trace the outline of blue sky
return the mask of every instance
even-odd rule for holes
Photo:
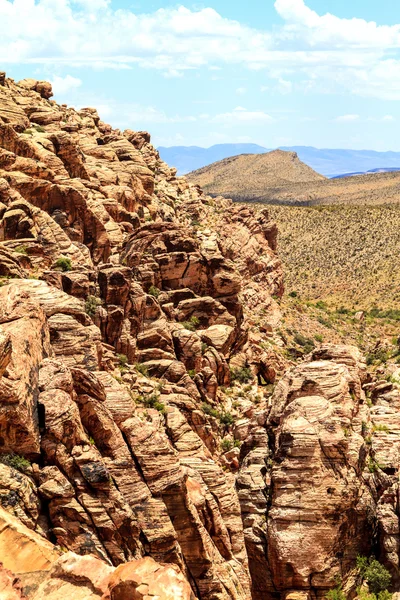
[[[149,130],[156,145],[208,145],[230,142],[254,142],[265,146],[298,145],[384,150],[400,150],[400,139],[397,134],[400,114],[400,14],[393,0],[218,0],[174,3],[154,0],[0,0],[0,69],[15,79],[30,77],[52,81],[56,100],[77,106],[96,106],[103,119],[116,127]]]

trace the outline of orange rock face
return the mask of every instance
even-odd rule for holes
[[[282,267],[276,252],[277,229],[266,211],[257,212],[222,198],[209,198],[161,161],[146,132],[119,131],[101,122],[95,109],[77,110],[53,103],[49,84],[26,79],[17,84],[0,73],[0,505],[14,525],[0,528],[0,589],[5,598],[123,600],[128,599],[237,600],[324,597],[339,573],[354,591],[351,575],[357,553],[369,550],[368,530],[372,514],[379,526],[381,555],[395,577],[399,562],[398,473],[396,437],[372,425],[397,419],[397,392],[377,387],[375,409],[368,408],[362,388],[364,370],[362,358],[354,348],[322,346],[308,362],[293,368],[272,342],[280,320],[279,299],[283,292]],[[25,549],[11,556],[3,540]],[[367,471],[370,458],[383,466],[377,473]],[[278,383],[271,399],[264,391],[268,383]],[[35,565],[27,574],[25,550]]]

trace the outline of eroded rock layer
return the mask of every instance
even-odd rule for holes
[[[377,543],[384,561],[397,582],[399,561],[398,470],[397,389],[374,389],[375,403],[365,401],[365,365],[356,348],[323,346],[297,367],[272,345],[280,319],[278,300],[284,291],[281,264],[276,254],[277,230],[266,211],[257,212],[221,198],[210,199],[161,161],[146,132],[119,131],[102,122],[94,109],[75,110],[52,102],[50,84],[28,80],[17,83],[0,77],[0,503],[7,514],[47,547],[35,571],[47,571],[28,584],[22,575],[17,586],[11,575],[25,573],[22,558],[4,565],[0,580],[12,600],[24,594],[35,600],[80,580],[78,598],[122,599],[134,590],[145,599],[174,588],[186,600],[255,600],[292,597],[323,598],[340,574],[351,591],[358,584],[353,574],[355,557]],[[390,421],[390,433],[377,424]],[[47,564],[46,552],[58,556]],[[269,385],[278,382],[272,396]]]

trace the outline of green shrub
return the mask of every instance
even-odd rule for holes
[[[321,310],[326,310],[327,308],[327,306],[325,302],[320,300],[318,301],[317,301],[315,305],[316,307],[317,308]]]
[[[324,339],[322,335],[320,334],[316,334],[315,333],[314,338],[317,342],[322,343]]]
[[[152,287],[151,285],[148,291],[148,294],[154,297],[154,298],[158,298],[161,292],[160,289],[152,285]]]
[[[147,377],[148,375],[148,368],[146,365],[138,363],[138,364],[135,365],[135,369],[142,375]]]
[[[380,591],[377,596],[377,599],[380,600],[391,600],[393,595],[387,590],[386,589],[381,591]]]
[[[289,297],[296,298],[298,297],[298,292],[294,291],[292,291],[289,293]]]
[[[317,318],[318,322],[328,328],[332,328],[332,324],[329,319],[322,316],[318,316]]]
[[[153,408],[157,410],[162,414],[165,415],[166,413],[166,408],[164,404],[159,401],[159,397],[158,395],[154,393],[154,394],[142,396],[139,397],[138,400],[143,402],[144,405],[149,408]]]
[[[101,300],[93,295],[89,295],[86,300],[85,303],[85,313],[92,317],[95,315],[98,306],[101,305]]]
[[[232,425],[234,422],[234,418],[232,414],[228,412],[223,412],[225,413],[220,413],[219,417],[221,424],[227,425],[228,426]]]
[[[361,576],[368,584],[369,590],[374,594],[378,594],[382,592],[385,592],[390,585],[391,581],[391,576],[388,570],[374,557],[368,558],[364,556],[357,556],[357,567]]]
[[[70,258],[65,257],[61,257],[56,261],[55,266],[55,268],[60,270],[64,272],[67,272],[72,270],[72,262]]]
[[[381,467],[378,462],[374,459],[370,457],[369,458],[367,466],[369,471],[369,472],[373,473],[378,471]]]
[[[191,369],[187,371],[190,378],[193,380],[196,375],[196,371],[193,369]]]
[[[372,428],[373,432],[379,431],[386,432],[390,432],[389,428],[386,425],[382,424],[374,424]]]
[[[202,409],[204,413],[215,418],[218,418],[219,416],[219,411],[216,409],[211,405],[205,402],[203,402],[201,406]]]
[[[189,320],[187,321],[182,322],[183,327],[191,331],[195,331],[198,327],[200,324],[200,323],[199,319],[195,316],[191,316]]]
[[[201,346],[201,350],[202,354],[206,354],[205,353],[208,349],[209,347],[207,343],[203,342],[202,342]]]
[[[126,355],[122,354],[118,354],[117,356],[118,358],[119,364],[118,366],[122,373],[126,370],[126,367],[128,363],[128,358]]]
[[[224,438],[221,442],[221,449],[225,452],[227,452],[231,450],[234,446],[234,444],[232,440],[228,438]]]
[[[305,348],[309,348],[309,346],[312,350],[315,346],[315,345],[314,341],[310,338],[305,337],[303,334],[297,332],[294,336],[294,342],[299,345],[304,347]]]
[[[44,133],[46,132],[46,129],[43,127],[39,125],[34,125],[33,127],[37,132]]]
[[[24,473],[30,466],[30,462],[25,458],[21,456],[14,453],[9,453],[7,454],[0,455],[0,463],[1,463]]]
[[[368,316],[372,318],[386,319],[398,321],[400,320],[400,309],[390,309],[384,310],[377,308],[379,307],[374,307],[368,312]]]
[[[20,245],[15,248],[14,251],[15,252],[19,254],[26,255],[28,254],[27,249],[24,245]]]
[[[386,348],[379,347],[367,354],[366,359],[366,364],[370,366],[374,364],[386,363],[389,358],[391,358],[392,353],[390,349]]]
[[[234,368],[230,370],[231,376],[232,381],[237,381],[241,383],[246,383],[253,379],[253,376],[251,371],[250,368],[245,366],[245,367]]]
[[[329,590],[327,594],[326,595],[327,600],[347,600],[345,595],[341,587],[342,586],[337,586],[336,588]]]

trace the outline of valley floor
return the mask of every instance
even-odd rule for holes
[[[279,254],[284,264],[285,282],[285,294],[281,302],[284,317],[283,328],[289,338],[298,332],[315,343],[319,341],[354,343],[367,353],[374,352],[377,344],[396,345],[399,332],[400,271],[398,265],[398,257],[400,253],[400,204],[364,206],[337,205],[306,207],[269,205],[268,210],[277,223],[279,233],[278,242]]]

